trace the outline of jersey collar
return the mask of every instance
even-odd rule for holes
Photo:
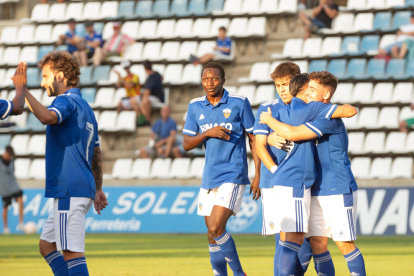
[[[305,104],[307,103],[302,100],[296,97],[293,97],[292,100],[291,104],[300,105],[307,105]]]
[[[224,91],[223,95],[222,97],[218,104],[215,106],[213,106],[208,100],[206,95],[205,98],[205,104],[206,106],[211,105],[214,107],[212,108],[220,106],[222,104],[227,103],[229,92],[225,89],[223,87]]]
[[[60,96],[64,95],[69,96],[71,94],[77,94],[81,95],[81,92],[79,88],[73,88],[66,91],[66,92],[60,95]]]

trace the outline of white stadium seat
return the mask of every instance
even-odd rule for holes
[[[55,25],[51,33],[50,37],[50,41],[54,42],[57,41],[58,41],[60,35],[62,35],[66,33],[68,29],[67,25],[65,24],[59,24]]]
[[[396,35],[394,35],[388,34],[390,35],[385,35],[381,37],[379,44],[379,48],[381,49],[387,46],[396,42]]]
[[[40,25],[36,27],[34,38],[34,42],[47,43],[51,42],[50,41],[50,37],[52,32],[52,25]]]
[[[384,132],[369,132],[366,136],[365,141],[364,152],[371,153],[384,153],[385,151],[384,145],[385,141],[385,136],[386,136]]]
[[[201,83],[201,77],[202,65],[198,64],[200,65],[186,64],[183,70],[181,82],[184,84],[197,84]]]
[[[398,118],[400,110],[398,107],[385,107],[381,109],[378,119],[378,123],[377,127],[382,128],[380,127],[391,128],[398,128]]]
[[[371,83],[365,83],[359,82],[361,83],[357,83],[354,87],[352,102],[367,103],[371,103],[372,101],[372,96],[373,84]]]
[[[228,18],[217,18],[212,21],[210,29],[210,37],[214,37],[218,35],[219,28],[222,27],[228,28],[228,27],[230,23],[230,19]]]
[[[362,108],[360,112],[359,113],[358,126],[361,128],[367,128],[372,129],[377,127],[377,123],[378,119],[379,108],[375,107],[365,107],[367,108]]]
[[[84,4],[82,3],[70,2],[72,3],[69,3],[66,9],[65,16],[65,20],[68,20],[72,18],[76,20],[82,20],[82,11],[84,7]]]
[[[18,33],[16,41],[18,43],[24,43],[28,44],[29,43],[33,43],[33,41],[35,30],[35,26],[33,25],[25,25],[20,27]],[[37,59],[37,56],[36,57]]]
[[[197,56],[199,56],[199,57],[209,53],[213,53],[214,52],[213,48],[216,46],[216,42],[214,41],[203,41],[199,43],[197,50]]]
[[[37,180],[44,180],[45,178],[45,159],[35,159],[31,162],[29,176]]]
[[[262,103],[267,102],[271,100],[275,99],[275,86],[273,85],[262,85],[258,87],[255,94],[255,98],[253,102],[250,103],[253,105],[258,105]]]
[[[16,69],[14,68],[9,68],[6,72],[4,76],[3,85],[6,86],[12,86],[13,84],[12,79],[11,81],[11,76],[12,78],[14,74]],[[9,97],[9,100],[12,100],[12,98],[10,99]],[[11,93],[8,95],[11,96]]]
[[[376,103],[387,103],[391,102],[394,85],[393,83],[377,83],[374,88],[371,102]]]
[[[28,144],[28,148],[27,150],[28,154],[43,156],[45,155],[46,143],[46,135],[33,135],[30,139],[30,140]]]
[[[177,60],[179,48],[180,48],[180,43],[178,42],[173,41],[170,41],[166,42],[162,45],[160,57],[161,60],[168,60],[172,61],[173,60]]]
[[[193,27],[192,36],[195,37],[210,37],[210,28],[212,20],[208,18],[199,18],[195,20]]]
[[[355,16],[354,14],[340,13],[339,14],[334,20],[332,24],[332,29],[323,28],[323,29],[319,30],[324,33],[328,33],[347,32],[352,32],[353,28],[353,24]]]
[[[194,158],[192,161],[190,171],[190,176],[195,178],[200,179],[203,177],[203,172],[205,164],[205,158],[204,158],[198,157],[200,158]]]
[[[122,33],[127,35],[133,39],[137,39],[138,38],[139,26],[139,22],[133,21],[126,21],[122,26]]]
[[[411,157],[397,157],[393,162],[391,170],[391,178],[404,178],[411,179],[413,176],[413,158]]]
[[[175,24],[176,21],[174,20],[163,20],[159,22],[157,28],[157,35],[155,36],[166,39],[175,37],[174,36]]]
[[[245,13],[252,14],[256,14],[260,13],[260,0],[244,0],[242,5],[241,12],[243,14],[247,14]]]
[[[355,178],[363,179],[367,179],[371,178],[370,176],[371,158],[367,157],[360,157],[358,158],[354,158],[351,163],[351,168]]]
[[[358,113],[357,115],[350,118],[344,118],[342,119],[346,127],[346,129],[357,129],[358,127],[358,116],[359,118]]]
[[[194,41],[185,41],[181,43],[178,55],[178,60],[189,60],[191,54],[192,55],[196,55],[198,46],[198,42]]]
[[[49,107],[52,103],[54,101],[55,97],[49,97],[47,93],[47,91],[44,91],[41,102],[43,106]]]
[[[29,173],[29,171],[31,160],[27,158],[18,158],[14,161],[14,165],[15,169],[14,173],[17,179],[28,179],[30,178]]]
[[[304,60],[298,60],[294,62],[299,66],[302,73],[308,73],[308,65],[309,67],[308,61]],[[273,69],[275,68],[271,68],[269,69]]]
[[[99,120],[98,127],[99,125],[99,130],[108,131],[114,131],[116,130],[116,126],[117,112],[115,111],[103,111],[100,115]]]
[[[134,74],[136,74],[139,78],[140,84],[144,84],[147,78],[147,76],[144,68],[143,65],[132,65],[130,69],[130,71]]]
[[[324,56],[334,54],[339,54],[341,50],[342,39],[339,37],[329,37],[325,38],[322,44],[321,55]]]
[[[392,92],[393,97],[391,102],[396,103],[396,102],[403,103],[411,103],[412,99],[413,89],[413,83],[407,83],[403,82],[405,83],[397,83],[394,88],[393,93]]]
[[[405,0],[386,0],[386,2],[385,7],[387,8],[400,7],[404,7],[405,5]]]
[[[264,17],[252,17],[254,18],[250,18],[250,19],[247,26],[247,31],[245,35],[241,35],[244,36],[263,36],[263,38],[266,34],[266,18]]]
[[[118,14],[118,2],[116,1],[106,1],[102,3],[99,16],[101,18],[116,18]]]
[[[225,89],[230,93],[237,93],[237,86],[226,86]]]
[[[100,15],[101,3],[99,2],[87,2],[84,7],[83,9],[82,18],[86,20],[91,20],[100,19]]]
[[[260,81],[265,81],[263,82],[269,81],[269,77],[268,73],[270,69],[270,64],[267,62],[257,62],[252,65],[249,78],[239,78],[239,82],[243,82]]]
[[[284,44],[284,46],[282,56],[286,58],[287,57],[300,57],[302,53],[302,47],[304,42],[302,38],[289,38]]]
[[[164,77],[164,81],[165,83],[176,84],[181,84],[181,79],[183,67],[183,65],[179,64],[168,64],[165,70]]]
[[[54,21],[65,21],[65,15],[66,7],[67,5],[63,3],[54,3],[56,4],[52,4],[49,10],[49,14],[48,19]]]
[[[234,18],[230,23],[228,31],[228,36],[230,36],[243,37],[247,35],[247,30],[248,18]]]
[[[125,59],[133,61],[138,61],[142,60],[142,52],[144,45],[142,42],[135,42],[127,48],[125,53],[124,56]]]
[[[414,118],[414,110],[410,110],[412,109],[408,106],[406,106],[402,108],[400,112],[399,119],[399,120],[403,120],[411,118]]]
[[[28,154],[27,149],[29,141],[29,135],[25,134],[23,135],[15,135],[12,139],[10,143],[14,150],[16,155],[26,155]]]
[[[117,89],[114,95],[112,104],[113,106],[117,106],[120,101],[124,98],[126,97],[126,91],[124,87],[121,87]]]
[[[172,162],[171,158],[161,159],[163,158],[156,158],[153,162],[152,164],[150,176],[151,174],[152,178],[166,179],[170,178],[170,170],[171,162]]]
[[[272,14],[276,14],[278,11],[278,0],[262,0],[261,3],[260,7],[260,11],[261,13]]]
[[[214,15],[233,14],[241,14],[242,2],[242,0],[228,0],[224,2],[223,10],[221,11],[213,11],[212,14]]]
[[[112,102],[113,102],[113,98],[115,91],[115,89],[113,88],[100,88],[97,92],[96,94],[95,101],[93,105],[95,107],[113,107]]]
[[[406,152],[405,149],[406,142],[407,138],[407,134],[402,132],[392,132],[390,133],[389,133],[386,139],[385,146],[385,152],[396,153],[402,153]]]
[[[157,41],[155,42],[147,42],[144,47],[142,55],[142,58],[154,61],[162,59],[160,57],[161,45],[162,47],[161,42]]]
[[[405,146],[405,152],[414,152],[414,132],[410,132],[407,137],[407,138]]]
[[[139,32],[138,38],[157,38],[156,34],[157,26],[157,21],[155,20],[146,20],[140,23]]]
[[[9,122],[11,123],[15,123],[17,128],[22,129],[26,129],[27,124],[28,112],[23,112],[21,115],[17,116],[10,116],[9,118]],[[20,145],[19,146],[20,148]]]
[[[190,171],[191,158],[175,158],[171,165],[171,171],[170,173],[171,177],[181,179],[186,179],[191,178]]]
[[[19,61],[25,61],[29,64],[35,64],[37,63],[38,47],[34,46],[25,46],[21,51]]]
[[[2,62],[8,65],[17,65],[19,62],[19,57],[21,49],[20,47],[7,47],[4,51],[3,55]]]
[[[46,16],[49,12],[50,5],[48,4],[36,4],[33,8],[31,15],[31,20],[34,21],[43,22],[48,20],[47,16]]]
[[[332,98],[332,102],[335,103],[339,103],[343,104],[344,103],[349,103],[354,101],[350,100],[352,99],[352,93],[354,86],[352,83],[339,83],[335,92]]]
[[[347,5],[347,9],[350,10],[354,9],[358,10],[362,10],[366,8],[366,0],[348,0]]]
[[[151,166],[152,160],[150,159],[136,159],[133,164],[132,166],[131,173],[130,172],[131,177],[136,178],[143,179],[147,179],[151,178],[150,173]]]
[[[375,158],[372,162],[370,174],[371,179],[372,178],[387,179],[391,178],[390,175],[390,171],[391,167],[392,159],[388,157],[389,158]]]
[[[187,38],[192,37],[192,31],[194,20],[192,19],[180,19],[175,23],[174,36],[172,37]]]
[[[364,153],[362,152],[364,152],[363,148],[365,135],[363,132],[351,132],[353,133],[349,133],[348,136],[349,142],[348,151],[354,154]]]
[[[117,159],[114,164],[112,171],[112,176],[113,178],[124,179],[130,179],[131,177],[131,167],[133,163],[133,160],[129,158],[120,158],[122,159]]]
[[[3,28],[0,39],[0,43],[12,44],[16,42],[17,35],[18,31],[18,27],[16,26],[7,26]]]
[[[116,128],[119,131],[128,131],[132,132],[136,130],[136,115],[135,111],[123,111],[118,115],[117,119]]]
[[[165,70],[165,65],[163,64],[154,64],[153,66],[153,70],[157,72],[161,75],[163,75]]]
[[[297,13],[297,7],[298,5],[297,0],[279,0],[278,12],[281,13],[287,12],[288,13]]]
[[[319,56],[321,51],[322,42],[322,38],[318,37],[319,38],[309,38],[304,42],[302,50],[302,56],[307,57],[305,56],[314,57]]]
[[[113,28],[113,22],[110,22],[106,23],[104,27],[102,32],[102,36],[103,40],[107,40],[111,38],[112,37],[114,33]]]
[[[373,28],[374,14],[372,13],[361,13],[356,15],[354,23],[353,30],[355,32],[366,30],[372,30]]]

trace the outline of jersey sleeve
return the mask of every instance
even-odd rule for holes
[[[307,122],[305,125],[316,134],[319,138],[326,134],[334,134],[339,133],[339,129],[338,129],[336,120],[335,119],[329,120],[325,119],[322,119],[311,122]]]
[[[331,119],[332,114],[334,113],[338,106],[336,105],[332,105],[319,102],[312,102],[308,105],[310,105],[310,113],[308,119],[308,121],[314,121],[322,119]]]
[[[248,99],[246,98],[243,102],[243,108],[241,114],[241,123],[248,134],[249,133],[253,133],[254,126],[255,122],[255,120],[250,103]]]
[[[259,123],[260,119],[260,114],[265,111],[267,111],[267,107],[262,105],[260,105],[258,109],[256,117],[253,131],[254,135],[266,135],[270,134],[270,129],[268,125],[266,124],[261,124]]]
[[[3,120],[7,118],[11,113],[13,109],[13,103],[10,101],[1,99],[0,102],[0,119]]]
[[[197,135],[199,131],[199,127],[195,118],[195,115],[194,104],[190,104],[188,110],[185,125],[183,130],[183,134],[191,136],[195,136]]]
[[[53,111],[57,114],[58,120],[58,124],[60,124],[64,121],[68,119],[73,113],[75,109],[74,105],[64,96],[58,96],[53,102],[51,106],[47,109]]]

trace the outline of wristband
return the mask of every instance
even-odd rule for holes
[[[276,165],[274,166],[269,170],[274,174],[278,167]]]

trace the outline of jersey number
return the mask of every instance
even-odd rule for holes
[[[86,155],[86,161],[89,161],[88,158],[89,147],[92,141],[93,136],[94,132],[94,128],[93,124],[92,124],[88,122],[86,124],[86,128],[89,132],[88,141],[87,140]]]

